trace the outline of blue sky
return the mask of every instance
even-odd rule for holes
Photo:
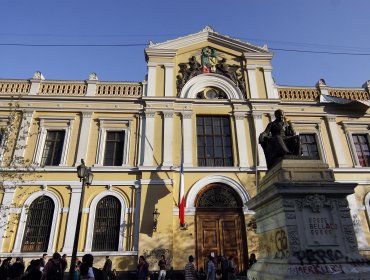
[[[144,46],[120,47],[26,47],[1,45],[11,43],[32,44],[146,44],[150,41],[159,42],[197,32],[209,24],[216,31],[261,46],[268,43],[269,48],[326,52],[341,52],[366,55],[336,55],[281,51],[275,50],[273,61],[273,77],[279,85],[292,85],[313,86],[320,78],[324,78],[329,86],[360,87],[370,77],[370,0],[283,0],[257,1],[241,0],[225,1],[215,0],[211,1],[143,0],[108,0],[104,1],[88,0],[33,1],[25,0],[3,0],[1,4],[0,31],[0,78],[5,79],[15,78],[24,79],[30,78],[36,70],[42,71],[46,79],[79,80],[87,79],[89,73],[96,72],[100,80],[111,81],[142,81],[147,71],[144,56]]]

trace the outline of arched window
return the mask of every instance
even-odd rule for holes
[[[94,228],[92,250],[95,251],[117,251],[119,242],[120,224],[121,208],[120,201],[116,197],[112,196],[106,196],[98,202],[96,209]]]
[[[218,208],[222,209],[227,208],[238,208],[242,207],[242,203],[233,189],[223,184],[211,184],[202,192],[198,196],[196,206],[198,208]]]
[[[29,207],[27,220],[25,230],[21,251],[24,252],[43,252],[47,251],[52,223],[54,211],[55,206],[53,201],[50,197],[46,196],[41,196],[31,203],[30,207]]]

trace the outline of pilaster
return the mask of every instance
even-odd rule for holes
[[[164,64],[165,70],[165,97],[173,97],[173,78],[174,72],[173,74],[174,68],[174,63],[166,63]]]
[[[143,165],[146,166],[153,166],[154,145],[154,136],[155,130],[154,126],[155,122],[154,123],[155,117],[155,112],[153,111],[146,111],[145,114],[145,126],[143,138],[142,138],[144,142],[144,154]]]
[[[148,62],[148,76],[147,93],[147,97],[153,97],[157,94],[155,93],[156,87],[156,83],[157,77],[156,79],[157,74],[156,72],[157,63]]]
[[[243,112],[234,112],[234,116],[235,120],[236,128],[237,144],[238,148],[239,166],[242,167],[249,167],[250,165],[248,158],[247,141],[246,137],[245,124],[245,113]]]
[[[183,163],[185,167],[192,167],[193,165],[193,132],[192,111],[190,110],[188,111],[183,111],[182,114],[182,130],[183,152]]]
[[[76,162],[75,161],[75,166],[77,166],[81,163],[81,159],[85,159],[87,156],[87,149],[88,145],[90,128],[92,115],[92,112],[83,112],[81,117],[82,117],[78,144]]]
[[[255,132],[256,136],[255,144],[257,148],[258,158],[258,164],[256,161],[256,166],[265,168],[266,166],[266,162],[263,149],[261,145],[259,145],[259,141],[258,140],[259,136],[264,130],[262,119],[262,113],[254,112],[252,114],[255,128]]]
[[[258,93],[257,82],[256,71],[256,67],[251,65],[247,65],[247,70],[249,85],[250,92],[251,96],[250,97],[251,99],[255,99],[259,97]]]
[[[4,235],[5,235],[7,227],[11,205],[13,200],[15,191],[15,187],[9,186],[3,186],[3,190],[4,192],[2,201],[0,205],[1,214],[0,221],[0,252],[4,252],[2,247],[5,239]]]
[[[163,150],[163,166],[172,166],[173,164],[173,117],[174,113],[171,111],[165,111],[163,112],[164,120],[164,129]]]
[[[347,166],[343,152],[345,148],[341,141],[340,140],[340,136],[335,116],[328,116],[326,117],[329,127],[329,131],[331,138],[332,146],[336,160],[336,163],[337,167],[345,167]]]
[[[71,254],[73,249],[73,244],[74,240],[71,237],[75,236],[76,227],[77,221],[77,217],[76,213],[78,213],[79,209],[80,198],[82,193],[82,185],[72,185],[70,186],[71,192],[69,208],[68,217],[64,242],[64,246],[63,247],[62,252],[67,254]]]

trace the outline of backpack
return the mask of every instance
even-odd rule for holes
[[[48,271],[46,279],[49,280],[63,280],[63,273],[62,266],[60,262],[57,263],[53,263],[55,262],[51,260],[51,265],[49,270]]]

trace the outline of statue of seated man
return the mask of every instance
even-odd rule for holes
[[[265,131],[260,134],[259,138],[259,142],[264,150],[267,166],[268,170],[279,161],[286,155],[293,155],[300,156],[301,154],[300,140],[299,136],[295,134],[292,127],[285,119],[284,112],[280,109],[275,111],[275,120],[269,123],[266,128]]]

